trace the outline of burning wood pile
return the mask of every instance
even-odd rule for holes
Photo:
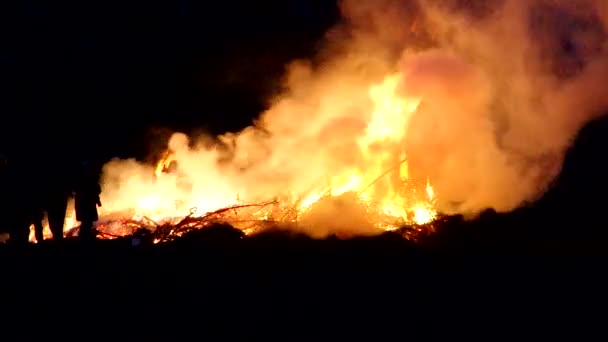
[[[278,230],[291,231],[298,230],[298,216],[297,210],[290,208],[281,208],[279,202],[275,201],[261,203],[232,206],[201,215],[197,215],[195,208],[185,217],[168,219],[159,222],[147,217],[127,219],[112,219],[100,221],[96,227],[97,239],[115,239],[129,237],[142,237],[155,243],[172,242],[190,232],[209,228],[219,225],[229,225],[240,230],[247,236],[253,235],[271,230]],[[409,240],[415,240],[422,235],[434,232],[434,226],[431,222],[427,224],[405,224],[401,226],[385,227],[377,232],[390,231],[398,232],[405,238]],[[78,235],[78,226],[65,232],[67,237],[72,237]],[[337,236],[347,238],[353,235],[346,234],[336,234]]]
[[[225,208],[209,213],[197,216],[195,208],[191,210],[190,214],[182,218],[165,219],[161,222],[157,222],[150,218],[144,216],[139,219],[111,220],[101,222],[96,226],[97,232],[97,237],[103,239],[112,239],[129,236],[144,235],[150,236],[155,243],[172,241],[180,237],[189,232],[206,228],[220,224],[228,224],[240,229],[246,234],[250,234],[268,227],[277,226],[278,222],[266,219],[254,219],[250,211],[258,212],[262,211],[277,203],[275,202],[234,206]],[[74,228],[69,235],[74,234],[78,228]],[[245,220],[243,217],[249,217]]]
[[[396,201],[383,201],[373,197],[367,196],[366,192],[390,176],[391,172],[398,172],[402,162],[382,173],[359,191],[337,191],[330,187],[299,197],[277,196],[274,200],[255,203],[244,203],[237,198],[236,204],[229,205],[213,210],[200,210],[196,207],[190,209],[186,216],[179,215],[185,207],[182,202],[163,198],[162,193],[149,197],[142,193],[139,207],[116,211],[116,206],[104,204],[96,229],[97,239],[113,239],[133,237],[140,237],[155,243],[170,242],[190,232],[204,229],[219,225],[228,225],[241,231],[248,236],[271,230],[287,231],[305,234],[314,238],[325,238],[333,235],[341,238],[378,235],[388,231],[400,233],[406,239],[413,240],[434,230],[433,224],[439,216],[433,207],[434,193],[428,181],[422,182],[401,179],[400,192],[406,194],[419,193],[423,194],[424,199],[411,202],[403,201],[405,197],[396,196]],[[166,153],[157,164],[153,172],[156,181],[171,174],[170,166],[173,157],[172,153]],[[75,224],[74,206],[70,204],[63,234],[69,238],[77,236],[80,228]],[[31,226],[30,241],[35,242],[33,225]],[[45,227],[45,239],[50,238],[50,231]],[[173,206],[163,206],[162,203],[173,203]]]
[[[391,74],[378,80],[362,80],[355,87],[362,100],[347,105],[340,100],[348,92],[348,99],[355,99],[350,91],[328,92],[330,106],[317,115],[311,127],[291,127],[291,116],[303,109],[288,103],[261,115],[264,119],[240,132],[213,137],[199,137],[195,140],[183,133],[174,133],[167,143],[167,149],[154,166],[131,160],[112,160],[104,166],[101,217],[107,219],[97,224],[101,237],[126,236],[142,229],[153,233],[155,242],[169,241],[191,230],[203,228],[219,223],[228,224],[250,235],[270,227],[295,231],[316,238],[332,236],[370,236],[407,227],[422,227],[436,220],[436,194],[426,173],[410,172],[410,160],[405,147],[407,124],[417,110],[421,100],[418,96],[401,95],[399,85],[405,81],[400,73]],[[276,121],[289,127],[274,127],[270,121]],[[360,108],[356,115],[347,108]],[[184,216],[193,207],[197,209]]]

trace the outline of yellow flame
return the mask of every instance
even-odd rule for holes
[[[430,182],[427,178],[427,181],[426,190],[429,201],[431,201],[431,203],[434,199],[434,191],[431,185],[430,186]]]
[[[163,154],[163,155],[159,161],[156,166],[155,173],[156,176],[158,177],[162,174],[164,170],[168,168],[170,165],[175,159],[174,155],[168,151]]]
[[[409,120],[409,116],[416,111],[420,103],[420,99],[397,97],[395,93],[398,86],[401,80],[401,76],[397,74],[386,78],[382,84],[371,87],[369,92],[371,98],[374,102],[375,106],[371,121],[367,128],[367,135],[365,139],[368,142],[386,139],[392,140],[396,139],[400,140],[405,135],[405,128]]]
[[[383,180],[384,190],[366,189],[368,185],[372,184],[391,167],[395,160],[394,155],[387,151],[378,151],[373,149],[373,145],[380,142],[392,142],[398,145],[402,142],[408,121],[420,103],[420,99],[399,97],[395,93],[401,79],[399,75],[388,76],[381,84],[371,86],[369,94],[375,105],[373,113],[365,134],[359,141],[359,145],[364,155],[367,166],[365,170],[350,169],[338,172],[331,177],[329,188],[309,195],[300,203],[299,209],[308,208],[321,199],[328,190],[335,196],[351,191],[360,193],[360,197],[363,203],[377,202],[379,214],[395,218],[396,224],[405,222],[420,225],[429,223],[436,219],[436,212],[433,207],[433,203],[435,195],[429,179],[426,183],[426,198],[416,198],[415,193],[403,193],[399,191],[400,184],[396,184]],[[397,159],[400,163],[397,170],[400,181],[408,180],[409,176],[405,153],[401,152]],[[395,229],[394,225],[388,225],[378,222],[388,229]],[[408,215],[408,210],[414,214]]]
[[[421,206],[414,208],[414,215],[412,219],[415,224],[422,225],[427,224],[435,220],[436,218],[436,213],[432,208]]]
[[[76,220],[76,216],[74,208],[74,203],[70,199],[66,213],[63,230],[64,237],[68,231],[74,228],[78,225]],[[49,227],[48,219],[45,215],[42,222],[43,226],[43,234],[44,240],[51,239],[52,237],[52,233]],[[35,228],[33,224],[29,228],[29,241],[33,243],[38,243],[41,241],[37,241],[35,235]]]

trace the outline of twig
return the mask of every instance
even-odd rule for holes
[[[144,216],[143,219],[145,221],[147,221],[153,224],[153,225],[157,227],[160,225],[157,222],[146,216]]]
[[[381,179],[393,171],[398,167],[400,167],[403,163],[407,161],[407,157],[398,163],[394,165],[375,179],[365,188],[361,191],[360,191],[358,195],[360,196],[364,193],[376,183]]]

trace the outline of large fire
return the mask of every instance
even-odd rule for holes
[[[254,232],[255,221],[279,224],[317,226],[319,219],[332,221],[332,217],[323,216],[315,218],[315,208],[326,203],[333,205],[346,201],[346,205],[362,210],[365,221],[370,223],[377,232],[395,230],[408,225],[422,226],[430,223],[438,217],[434,207],[435,193],[428,179],[420,180],[410,179],[407,159],[403,149],[393,147],[402,145],[409,119],[416,111],[422,99],[397,96],[396,90],[401,80],[401,74],[387,76],[384,81],[369,88],[369,96],[373,103],[373,110],[364,132],[356,141],[357,148],[363,160],[364,167],[353,166],[331,170],[324,182],[305,192],[294,193],[287,189],[282,193],[270,194],[268,199],[272,204],[259,207],[255,210],[243,211],[230,218],[224,217],[224,221],[242,229],[247,233]],[[195,216],[202,216],[218,210],[250,204],[239,198],[239,189],[214,192],[212,186],[201,193],[191,193],[192,202],[179,201],[174,184],[179,184],[179,166],[172,168],[177,158],[173,152],[167,151],[160,159],[152,172],[153,179],[150,183],[133,184],[137,179],[131,179],[129,186],[141,191],[131,203],[114,203],[104,200],[103,207],[99,208],[101,219],[97,228],[109,228],[111,222],[122,215],[133,221],[151,220],[158,223],[175,222],[190,212]],[[65,229],[67,234],[74,226],[74,213],[71,207],[68,211]],[[121,229],[114,224],[110,236],[128,234],[130,230]],[[349,213],[332,210],[329,215],[349,215]],[[350,227],[338,227],[347,232]],[[31,239],[35,240],[32,226]],[[242,226],[243,221],[250,223]],[[46,229],[47,237],[51,233]]]
[[[420,229],[435,221],[438,212],[472,218],[487,209],[505,213],[538,199],[558,175],[568,146],[582,127],[608,109],[604,83],[608,70],[607,28],[608,10],[605,0],[485,1],[342,0],[339,7],[345,20],[329,31],[318,57],[288,64],[281,93],[269,99],[269,107],[249,128],[215,137],[195,139],[178,132],[169,139],[167,152],[155,166],[131,160],[112,160],[103,169],[99,228],[101,238],[132,234],[137,227],[148,228],[161,242],[191,229],[198,229],[222,221],[251,234],[271,226],[297,230],[315,237],[374,234],[405,227]],[[66,229],[72,227],[73,210],[69,208]]]

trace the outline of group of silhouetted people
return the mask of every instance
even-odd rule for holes
[[[96,170],[90,162],[81,162],[78,166],[70,168],[63,165],[58,165],[47,170],[40,170],[40,166],[33,162],[26,160],[11,160],[0,156],[0,206],[0,232],[9,233],[10,237],[9,242],[16,244],[25,244],[29,243],[30,227],[34,226],[36,242],[44,241],[44,227],[43,222],[45,215],[54,241],[58,241],[64,238],[64,227],[69,198],[73,196],[76,214],[76,220],[80,222],[79,237],[85,240],[94,239],[93,225],[98,219],[97,207],[101,205],[100,197],[101,191]]]

